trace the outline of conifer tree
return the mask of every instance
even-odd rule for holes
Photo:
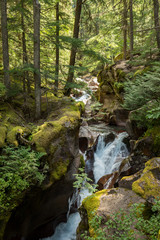
[[[7,20],[7,0],[1,0],[1,24],[2,40],[3,55],[3,59],[4,75],[4,83],[6,87],[6,88],[10,88],[10,84],[9,69],[9,52],[8,41],[8,37]]]
[[[69,66],[70,65],[68,74],[67,81],[65,88],[65,90],[64,94],[67,96],[69,96],[71,91],[71,87],[69,85],[73,82],[74,72],[75,59],[76,59],[77,46],[76,46],[74,42],[72,45],[70,57],[70,62]],[[74,29],[73,34],[73,38],[78,39],[79,33],[80,18],[81,14],[82,4],[82,0],[77,0],[76,4],[75,15]]]
[[[39,119],[41,115],[41,84],[40,67],[40,4],[38,0],[34,0],[33,3],[34,15],[33,13],[34,21],[34,72],[35,90],[35,97],[36,113],[35,115],[36,119]]]

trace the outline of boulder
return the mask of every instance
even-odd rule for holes
[[[80,213],[82,218],[82,220],[79,226],[77,234],[77,238],[78,240],[82,240],[83,239],[80,235],[84,230],[88,231],[89,236],[95,238],[93,239],[98,239],[98,233],[94,227],[93,223],[92,225],[92,220],[95,216],[95,214],[102,217],[102,219],[100,227],[104,228],[105,224],[104,224],[109,218],[110,220],[113,216],[111,215],[118,213],[121,209],[123,210],[125,214],[127,214],[134,203],[140,204],[142,203],[146,203],[144,199],[140,197],[131,190],[127,190],[123,188],[117,188],[115,189],[103,190],[96,193],[88,197],[83,200],[82,205],[80,209]],[[112,229],[108,230],[110,229],[105,228],[106,235],[106,237],[109,232],[109,234],[113,234]],[[134,230],[138,240],[138,235],[135,229]],[[139,239],[146,239],[145,235],[144,237]],[[87,219],[88,221],[85,220]]]
[[[146,130],[146,129],[142,127],[138,127],[136,121],[128,119],[126,122],[126,130],[130,137],[135,140],[142,136]]]
[[[141,139],[136,141],[131,140],[130,143],[131,153],[129,157],[129,161],[132,169],[131,170],[131,174],[133,174],[139,171],[145,167],[145,163],[151,158],[155,156],[154,152],[152,150],[153,145],[153,141],[151,137],[145,137]]]
[[[108,174],[100,178],[97,183],[98,185],[98,187],[97,187],[99,191],[105,189],[109,189],[113,187],[114,187],[114,185],[116,182],[118,178],[119,174],[118,172],[113,172],[115,173]]]
[[[155,198],[160,197],[160,158],[154,158],[146,162],[145,167],[139,179],[133,182],[132,186],[132,190],[142,197],[146,199],[151,198]]]
[[[143,170],[140,170],[140,171],[132,175],[123,177],[118,183],[118,186],[124,188],[126,188],[132,190],[132,184],[138,179],[139,179]]]

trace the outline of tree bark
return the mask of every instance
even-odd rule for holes
[[[65,88],[64,94],[67,96],[69,96],[71,91],[71,89],[70,85],[73,81],[74,73],[75,57],[76,59],[77,46],[76,48],[75,44],[72,44],[71,52],[70,57],[70,62],[69,66],[70,65],[68,74],[67,81]],[[80,18],[82,6],[82,0],[77,0],[76,5],[75,16],[74,29],[73,34],[73,38],[78,39],[79,33]]]
[[[3,57],[4,76],[4,83],[6,87],[6,88],[10,88],[10,84],[9,69],[9,55],[8,38],[7,21],[7,0],[1,0],[1,24],[2,40]]]
[[[127,54],[127,1],[125,0],[123,0],[123,48],[124,60],[126,60]]]
[[[132,59],[133,55],[133,51],[134,43],[134,39],[133,26],[134,28],[133,21],[133,0],[130,0],[130,1],[129,5],[130,3],[129,9],[130,7],[130,56]]]
[[[24,0],[21,0],[21,4],[22,10],[21,15],[21,19],[22,35],[22,40],[23,56],[23,65],[28,64],[28,57],[27,52],[26,41],[25,30],[24,17],[23,13],[24,7]],[[27,81],[27,92],[30,93],[31,91],[30,86],[30,82],[29,75],[28,71],[25,71],[23,74],[23,91],[26,92],[26,79]]]
[[[155,26],[156,34],[157,46],[160,52],[160,30],[159,15],[159,1],[157,0],[153,0],[154,12],[154,18]]]
[[[55,95],[57,95],[58,88],[59,74],[59,2],[57,2],[56,5],[56,60],[55,75]]]
[[[41,84],[40,67],[40,4],[38,0],[33,0],[33,5],[34,13],[33,18],[34,16],[34,72],[35,90],[35,100],[36,110],[35,115],[36,119],[39,119],[41,115]]]

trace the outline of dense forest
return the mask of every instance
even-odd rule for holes
[[[127,145],[130,153],[127,157],[131,168],[122,174],[116,171],[116,179],[112,187],[123,185],[123,176],[133,176],[131,189],[145,200],[145,211],[150,211],[145,223],[141,228],[145,237],[140,239],[157,239],[158,233],[160,238],[160,203],[156,197],[160,197],[160,164],[159,159],[160,147],[160,37],[159,0],[26,0],[0,0],[1,19],[0,26],[0,183],[0,240],[24,239],[29,240],[38,240],[52,235],[59,222],[65,221],[70,197],[74,193],[73,183],[76,175],[81,183],[75,186],[81,188],[85,177],[89,182],[87,186],[93,190],[93,186],[90,185],[91,179],[80,169],[85,166],[85,160],[79,153],[79,147],[82,152],[89,151],[95,151],[98,140],[78,130],[85,125],[96,124],[100,121],[110,126],[122,127],[129,134]],[[83,226],[84,211],[77,235],[77,240],[88,239],[123,239],[139,239],[132,235],[123,235],[124,229],[120,229],[121,238],[114,235],[115,231],[107,238],[106,233],[96,232],[104,220],[95,218],[89,212],[87,203],[83,202],[83,207],[88,215],[88,226]],[[91,95],[91,100],[86,107],[83,102],[74,101],[85,93]],[[154,184],[139,191],[145,181]],[[147,218],[141,208],[140,221],[144,222]],[[152,171],[152,177],[144,178],[146,171]],[[143,178],[140,186],[136,187],[137,178]],[[57,207],[59,214],[48,200],[50,198]],[[64,197],[58,189],[64,187]],[[64,202],[58,200],[57,190]],[[49,230],[51,225],[54,221],[54,231]],[[93,86],[90,86],[86,79],[91,79]],[[145,224],[149,224],[151,231],[147,230]],[[90,224],[91,216],[94,221],[94,225]],[[95,222],[100,222],[96,230]],[[98,82],[94,83],[93,78],[97,78]],[[96,84],[97,90],[91,91]],[[155,233],[151,232],[155,224]],[[150,187],[156,190],[151,192]],[[137,172],[142,175],[135,176]],[[147,165],[149,160],[152,165]],[[44,207],[44,212],[39,211]],[[33,226],[29,223],[33,220]],[[89,231],[84,235],[85,230]]]

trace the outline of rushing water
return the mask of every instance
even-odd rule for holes
[[[123,132],[124,133],[117,134],[117,136],[113,142],[106,145],[104,141],[104,136],[99,136],[97,146],[96,152],[94,154],[94,169],[93,169],[95,181],[97,182],[101,177],[107,174],[109,174],[117,170],[118,170],[119,167],[123,159],[127,157],[129,153],[124,143],[123,144],[123,140],[127,135],[127,133]],[[57,227],[55,232],[54,235],[48,238],[44,238],[43,240],[75,240],[76,238],[76,230],[80,221],[80,216],[78,212],[71,214],[68,217],[68,221],[65,223],[60,223]],[[83,190],[80,194],[81,202],[85,197],[89,195],[89,194],[87,190]],[[69,210],[70,212],[71,203],[75,201],[74,197],[71,199],[69,199]]]

